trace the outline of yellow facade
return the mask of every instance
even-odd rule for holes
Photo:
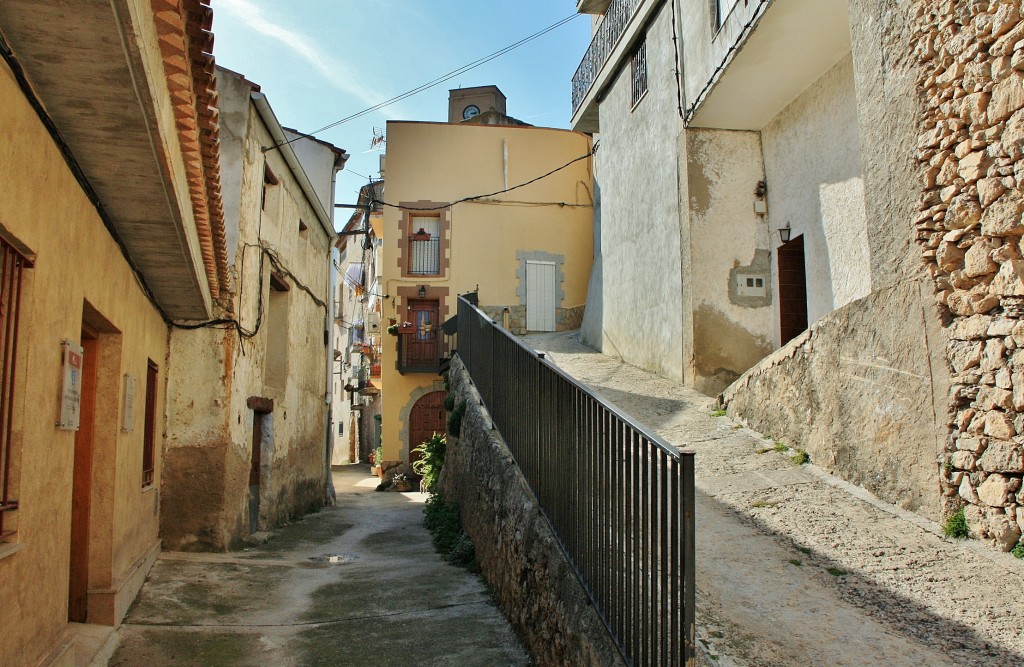
[[[548,258],[558,267],[557,294],[558,329],[576,326],[585,303],[593,253],[593,186],[588,135],[546,128],[405,122],[390,122],[387,129],[388,148],[383,227],[383,287],[387,295],[382,316],[400,323],[410,320],[410,307],[422,287],[427,300],[438,300],[440,323],[455,315],[457,295],[479,288],[480,305],[499,318],[505,309],[520,313],[525,305],[524,258]],[[418,399],[444,388],[437,373],[399,373],[397,337],[385,335],[383,349],[383,451],[385,461],[408,461],[410,442],[410,413]],[[439,216],[441,266],[439,275],[409,275],[410,238],[416,231],[413,216]],[[468,202],[449,204],[464,198],[507,190],[579,159],[583,158],[530,185]],[[419,208],[439,211],[412,211]]]
[[[0,180],[5,185],[0,214],[5,237],[21,243],[34,255],[34,267],[25,271],[20,317],[13,418],[11,483],[20,508],[4,520],[17,531],[0,545],[0,628],[0,648],[4,664],[28,665],[72,659],[65,635],[67,625],[76,431],[57,429],[62,372],[61,340],[80,342],[84,324],[98,330],[97,379],[88,547],[88,620],[95,623],[116,624],[126,611],[159,549],[157,517],[162,421],[155,428],[155,480],[143,486],[142,461],[147,367],[150,362],[158,367],[156,416],[163,414],[168,329],[156,308],[147,299],[121,252],[5,64],[0,64]],[[134,429],[124,431],[124,375],[135,377]]]

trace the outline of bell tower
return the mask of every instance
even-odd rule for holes
[[[506,97],[495,85],[454,89],[449,91],[449,123],[459,123],[493,109],[502,115],[506,115]]]

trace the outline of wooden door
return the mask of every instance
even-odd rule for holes
[[[265,413],[254,410],[251,449],[251,461],[249,479],[249,532],[253,533],[259,531],[260,496],[261,484],[261,472],[262,458],[261,454],[263,435],[263,425]]]
[[[806,280],[803,236],[800,235],[777,249],[779,281],[779,305],[781,342],[782,346],[808,328]]]
[[[411,300],[409,307],[409,318],[415,328],[415,332],[407,337],[406,365],[410,367],[417,367],[436,366],[440,357],[438,341],[440,332],[439,311],[439,301]]]
[[[527,330],[540,332],[555,331],[556,327],[556,266],[554,262],[526,261],[526,308]]]
[[[75,445],[73,471],[68,621],[83,623],[87,621],[87,603],[89,564],[90,517],[92,485],[93,445],[96,393],[96,380],[98,339],[97,332],[84,326],[81,335],[81,344],[83,348],[82,387],[80,410],[80,425],[75,437]]]
[[[444,434],[446,430],[446,412],[444,407],[445,391],[437,391],[425,395],[416,402],[410,412],[409,423],[409,440],[408,444],[410,464],[420,458],[419,453],[414,453],[413,449],[430,440],[434,433]]]

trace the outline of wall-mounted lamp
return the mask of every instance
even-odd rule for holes
[[[421,300],[422,299],[426,297],[426,286],[422,284],[419,288],[418,292],[418,296]]]
[[[781,242],[784,244],[789,242],[791,237],[791,229],[790,224],[787,220],[786,226],[778,230],[780,235]]]

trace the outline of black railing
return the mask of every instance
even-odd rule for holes
[[[594,35],[591,43],[572,79],[572,114],[576,113],[596,79],[598,74],[614,48],[640,3],[642,0],[613,0],[607,9]]]
[[[440,238],[419,239],[414,236],[409,242],[409,261],[408,274],[413,275],[437,275],[441,274],[440,255]]]
[[[458,356],[463,361],[493,420],[510,449],[579,578],[629,665],[691,665],[694,657],[694,454],[677,450],[523,344],[461,297],[458,306]]]

